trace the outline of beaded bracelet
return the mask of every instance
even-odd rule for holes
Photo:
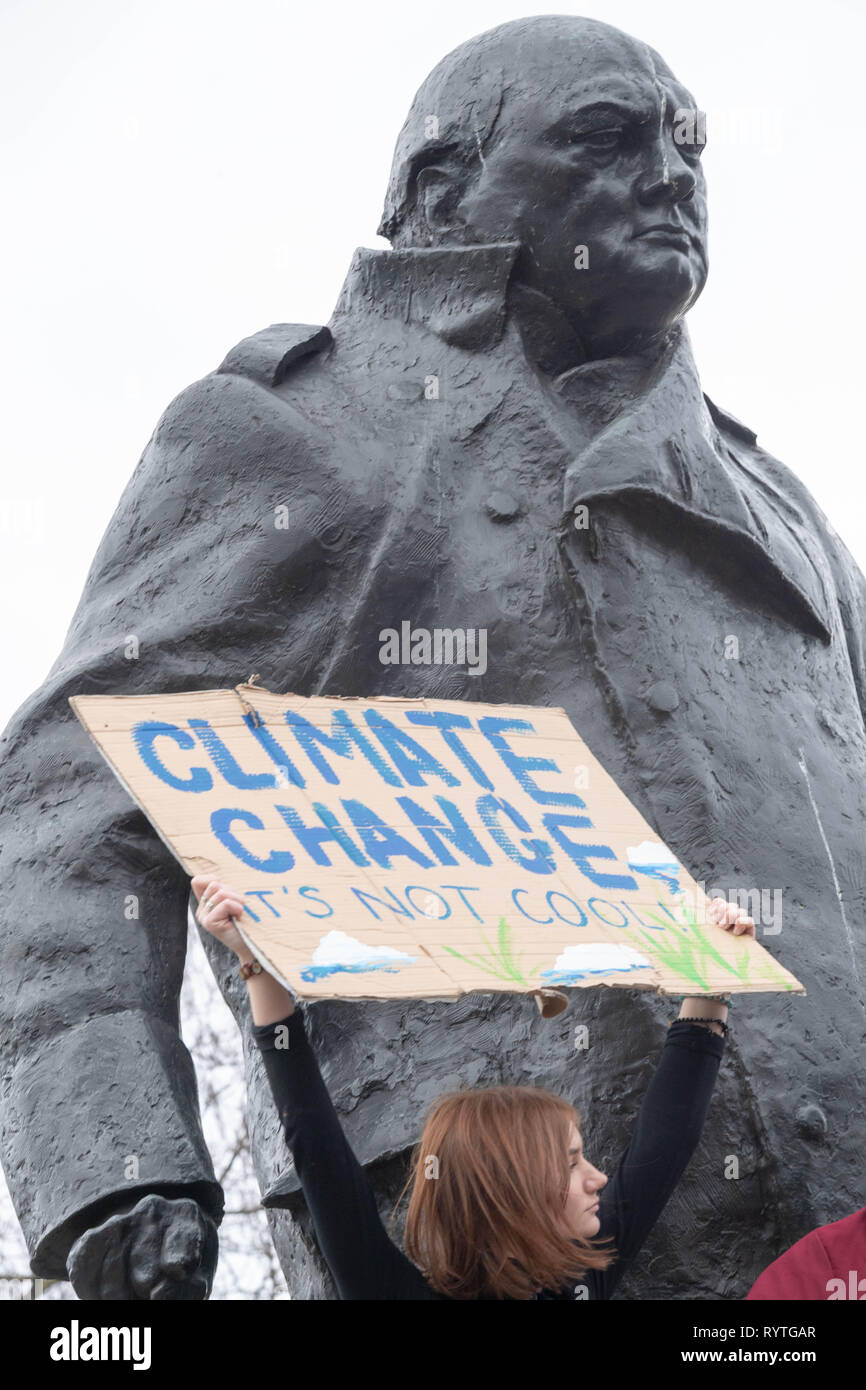
[[[697,1018],[691,1018],[687,1017],[671,1020],[669,1027],[676,1022],[685,1022],[702,1024],[706,1025],[715,1024],[722,1029],[723,1035],[726,1036],[729,1030],[728,1024],[719,1019]]]

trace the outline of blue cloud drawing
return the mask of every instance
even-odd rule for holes
[[[388,973],[397,973],[401,967],[415,962],[416,957],[388,946],[371,946],[340,931],[331,931],[321,939],[313,954],[311,965],[302,968],[300,973],[303,980],[313,982],[340,973],[354,974],[381,971]]]

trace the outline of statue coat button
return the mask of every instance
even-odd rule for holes
[[[511,521],[519,515],[519,505],[509,493],[499,490],[490,495],[485,505],[486,514],[494,521]]]
[[[647,693],[646,700],[651,708],[662,713],[670,713],[678,707],[679,697],[674,687],[669,682],[661,681],[653,685]]]

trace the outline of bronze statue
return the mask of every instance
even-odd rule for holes
[[[507,23],[455,49],[422,84],[398,141],[381,229],[394,249],[357,251],[329,326],[277,324],[235,346],[220,367],[182,392],[162,416],[101,543],[63,649],[47,679],[7,727],[3,765],[2,1159],[37,1275],[71,1278],[80,1297],[204,1298],[211,1284],[222,1198],[201,1134],[192,1064],[177,1029],[190,882],[93,749],[66,702],[70,694],[164,692],[237,685],[255,671],[269,689],[303,694],[432,696],[563,707],[602,763],[693,875],[721,891],[780,893],[784,920],[758,924],[758,940],[796,966],[808,996],[735,1000],[729,1051],[702,1146],[625,1297],[743,1297],[760,1270],[803,1233],[861,1206],[866,1087],[862,1076],[866,771],[866,586],[850,555],[802,484],[741,424],[703,396],[683,320],[707,278],[702,121],[691,96],[647,45],[593,20],[551,15]],[[460,1082],[538,1084],[569,1095],[592,1117],[594,1096],[615,1095],[593,1127],[602,1164],[618,1152],[671,1010],[664,999],[575,990],[568,1013],[543,1022],[530,998],[474,995],[453,1003],[314,1004],[306,1024],[349,1135],[387,1211],[428,1103]],[[229,955],[209,936],[204,946],[244,1035],[254,1156],[279,1255],[294,1297],[334,1296],[313,1243]],[[485,631],[487,666],[383,663],[380,633],[413,627]],[[590,1026],[589,1052],[574,1051],[575,1022]],[[697,1245],[691,1236],[706,1226],[719,1238]]]

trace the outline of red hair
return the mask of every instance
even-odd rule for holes
[[[440,1097],[429,1113],[401,1199],[412,1184],[405,1229],[405,1249],[435,1291],[453,1299],[530,1299],[541,1289],[559,1290],[591,1269],[607,1267],[615,1254],[569,1234],[563,1222],[570,1183],[569,1135],[571,1123],[579,1127],[579,1116],[572,1104],[541,1088],[504,1086],[469,1090]]]

